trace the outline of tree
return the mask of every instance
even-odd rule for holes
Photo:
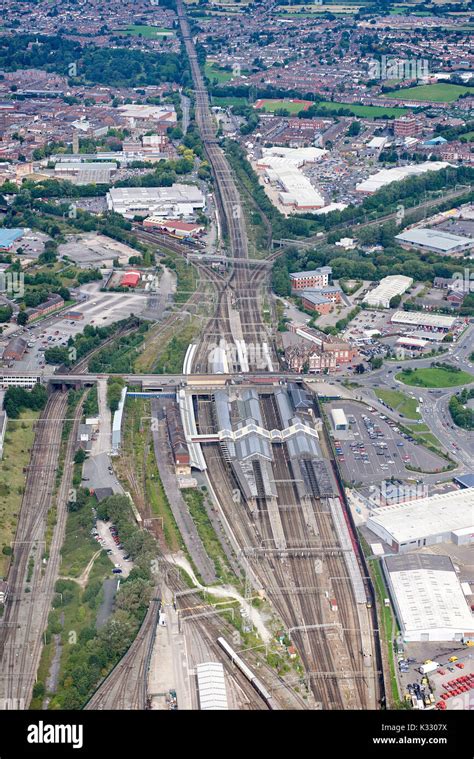
[[[363,364],[362,363],[357,365],[356,364],[355,371],[358,374],[362,374],[365,372],[365,368]]]
[[[83,464],[87,457],[87,455],[83,448],[79,448],[76,452],[74,456],[74,463],[77,464]]]
[[[383,359],[380,357],[373,356],[369,361],[370,364],[373,370],[378,369],[383,365]]]
[[[20,311],[17,315],[16,320],[17,324],[21,326],[25,326],[27,324],[28,320],[28,314],[24,311]]]
[[[360,133],[361,129],[361,125],[359,121],[353,121],[350,126],[348,130],[348,135],[352,136],[356,136]]]

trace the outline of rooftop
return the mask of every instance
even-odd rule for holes
[[[474,246],[474,240],[467,237],[454,234],[440,230],[425,228],[415,228],[398,234],[395,239],[399,241],[424,246],[436,248],[444,252],[448,252],[457,248],[472,245]]]
[[[407,502],[374,509],[367,523],[368,528],[378,525],[387,531],[399,544],[417,540],[428,535],[434,534],[448,533],[470,527],[474,532],[474,488],[462,489],[438,494],[412,502]]]
[[[389,574],[399,613],[399,617],[402,628],[407,631],[449,628],[454,628],[465,632],[473,630],[474,624],[473,619],[451,560],[448,556],[434,555],[405,554],[398,556],[391,556],[384,559],[385,566]]]

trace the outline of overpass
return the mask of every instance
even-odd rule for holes
[[[246,268],[250,267],[271,268],[274,262],[263,259],[253,259],[247,258],[243,260],[220,255],[203,254],[195,253],[186,253],[187,260],[196,261],[203,263],[217,263],[225,265],[229,265],[235,268]]]
[[[0,387],[14,386],[31,387],[38,383],[58,385],[88,385],[95,384],[98,379],[121,376],[128,385],[140,385],[143,390],[158,391],[177,386],[199,387],[203,388],[221,386],[227,384],[273,384],[282,381],[299,381],[308,380],[307,376],[291,372],[259,372],[215,374],[134,374],[82,373],[56,373],[52,371],[36,372],[19,372],[3,370],[0,374]]]

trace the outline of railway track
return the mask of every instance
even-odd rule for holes
[[[57,566],[54,561],[44,567],[41,560],[45,545],[44,541],[47,516],[52,500],[61,443],[62,425],[55,422],[64,418],[68,397],[56,391],[51,396],[37,424],[37,430],[27,475],[14,547],[14,559],[8,576],[9,592],[10,597],[0,624],[0,666],[2,674],[0,681],[3,698],[15,708],[27,708],[30,700],[42,647],[42,634],[45,627],[53,595]],[[58,516],[60,520],[55,536],[59,535],[64,526],[64,515],[60,512],[58,500]],[[59,553],[58,537],[50,549]]]
[[[323,573],[313,557],[286,555],[249,555],[248,549],[254,547],[273,547],[275,543],[265,500],[259,502],[258,516],[250,516],[243,503],[240,507],[241,515],[237,514],[232,494],[236,484],[228,467],[223,461],[217,443],[204,446],[204,452],[213,486],[219,490],[221,506],[226,519],[231,523],[237,542],[247,549],[247,559],[255,576],[287,628],[327,624],[339,625],[335,628],[301,629],[293,632],[291,636],[300,656],[308,678],[308,684],[315,702],[325,709],[360,709],[373,708],[367,685],[369,679],[375,677],[365,666],[356,604],[343,554],[323,554]],[[310,503],[318,529],[318,535],[311,535],[293,482],[295,475],[284,443],[274,446],[274,472],[278,493],[279,512],[287,547],[303,547],[314,548],[340,545],[328,506],[323,499],[311,498]],[[261,405],[265,424],[269,429],[282,427],[272,396],[264,398]],[[199,417],[205,426],[212,430],[211,406],[203,401],[199,405]],[[338,613],[331,612],[327,595],[337,597]],[[367,670],[366,679],[359,674]]]

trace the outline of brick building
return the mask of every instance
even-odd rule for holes
[[[290,274],[290,281],[292,290],[295,291],[307,290],[313,288],[320,288],[328,286],[329,282],[329,278],[332,272],[331,266],[324,266],[317,269],[304,272],[295,272]]]
[[[169,440],[174,461],[175,469],[175,474],[189,476],[191,472],[190,456],[180,415],[179,410],[176,404],[172,404],[166,408],[166,421]]]

